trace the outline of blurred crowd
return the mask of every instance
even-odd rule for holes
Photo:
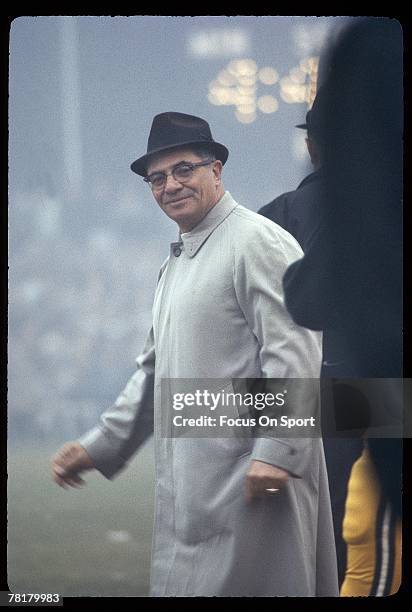
[[[135,214],[134,223],[130,223],[130,207],[113,202],[113,218],[97,225],[91,216],[76,227],[77,218],[67,216],[64,203],[43,186],[24,192],[16,192],[10,199],[9,264],[9,320],[8,361],[9,437],[13,440],[37,441],[77,435],[95,423],[96,419],[130,375],[150,322],[150,313],[158,268],[167,254],[167,243],[155,240],[141,229],[142,218]]]

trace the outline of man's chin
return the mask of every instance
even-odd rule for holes
[[[171,218],[174,219],[180,219],[185,217],[189,214],[186,208],[182,202],[182,205],[175,205],[172,207],[170,206],[166,208],[164,212]]]
[[[187,232],[191,229],[197,225],[200,220],[195,216],[191,214],[184,210],[184,207],[178,209],[168,210],[167,216],[172,220],[179,225],[180,231],[183,233]]]

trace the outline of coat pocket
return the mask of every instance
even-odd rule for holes
[[[188,544],[198,542],[212,537],[219,533],[231,531],[234,518],[239,504],[243,504],[244,480],[250,459],[251,445],[239,445],[239,440],[220,438],[211,440],[179,440],[175,448],[173,460],[173,481],[175,496],[175,526],[178,539]]]

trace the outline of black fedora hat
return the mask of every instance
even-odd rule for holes
[[[216,158],[224,164],[228,157],[229,152],[227,148],[213,139],[209,125],[205,120],[195,116],[176,112],[167,112],[156,115],[154,118],[149,136],[146,154],[139,158],[131,164],[131,170],[141,176],[146,176],[147,171],[146,167],[150,157],[157,153],[169,151],[181,147],[193,145],[203,145],[215,154]]]

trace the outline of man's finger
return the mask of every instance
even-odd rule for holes
[[[245,494],[246,502],[249,503],[256,497],[259,496],[259,490],[254,480],[249,478],[246,478],[245,489]]]
[[[81,488],[85,483],[83,480],[81,483],[69,477],[64,479],[57,477],[54,479],[57,484],[63,488],[66,489],[70,487],[75,488]]]
[[[85,484],[84,481],[79,482],[71,478],[67,478],[65,482],[70,486],[74,488],[83,488],[81,487]]]
[[[54,473],[62,477],[66,476],[68,472],[63,466],[57,464],[53,466]]]
[[[245,495],[246,503],[250,503],[252,501],[253,497],[250,487],[248,482],[246,482],[245,487]]]
[[[280,490],[286,483],[285,481],[266,477],[265,478],[253,476],[247,476],[245,486],[245,495],[247,501],[251,501],[254,497],[258,497],[277,494]]]
[[[74,486],[82,487],[85,483],[84,479],[83,479],[77,475],[73,474],[69,474],[66,480],[68,482]]]
[[[53,480],[61,487],[65,489],[67,488],[67,485],[64,479],[61,478],[55,474],[53,476]]]
[[[77,474],[68,470],[57,464],[52,465],[53,478],[55,482],[61,486],[63,486],[63,484],[79,488],[87,483]]]

